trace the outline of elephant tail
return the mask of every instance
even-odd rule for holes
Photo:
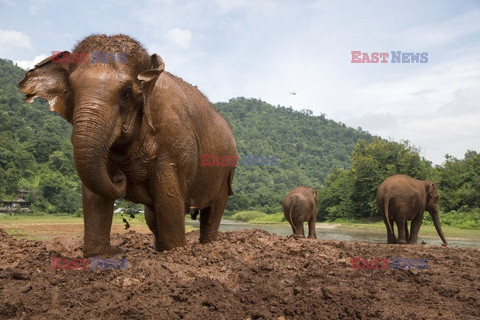
[[[387,196],[384,200],[384,212],[387,226],[389,230],[390,234],[394,235],[393,234],[393,230],[391,225],[390,222],[388,210],[389,206],[389,200],[390,200]]]
[[[289,214],[289,221],[291,225],[294,232],[295,235],[296,233],[296,228],[292,218],[292,212],[295,205],[290,205]]]
[[[228,194],[229,196],[234,195],[234,192],[232,186],[233,182],[234,172],[235,169],[231,169],[228,175],[227,181],[228,185]]]

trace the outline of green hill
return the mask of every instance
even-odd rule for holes
[[[63,212],[74,213],[81,205],[81,186],[73,165],[72,148],[70,141],[71,126],[57,114],[49,112],[46,101],[37,100],[30,105],[23,102],[23,94],[18,91],[17,84],[23,78],[25,71],[14,65],[10,60],[0,60],[0,200],[10,200],[16,196],[17,190],[30,190],[26,200],[33,202],[35,209],[47,212]]]
[[[235,98],[226,103],[216,103],[215,107],[226,118],[234,133],[240,158],[244,155],[261,156],[276,156],[278,160],[278,166],[238,166],[235,173],[234,186],[235,195],[231,197],[227,206],[227,210],[257,210],[269,213],[281,210],[279,202],[287,192],[299,185],[311,186],[319,189],[332,169],[350,167],[350,157],[357,141],[361,138],[371,142],[374,138],[366,132],[347,127],[332,120],[326,119],[324,115],[314,117],[309,110],[296,111],[291,108],[275,107],[265,102],[255,99]]]

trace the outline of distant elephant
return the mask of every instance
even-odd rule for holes
[[[283,200],[282,203],[283,210],[285,217],[292,227],[293,234],[297,237],[305,237],[303,222],[308,222],[309,230],[308,238],[316,238],[315,221],[316,221],[317,201],[317,192],[314,188],[299,186],[288,193]]]
[[[397,174],[390,177],[383,182],[378,189],[376,198],[378,209],[385,223],[387,230],[388,243],[397,243],[393,228],[394,220],[398,229],[398,243],[403,244],[408,243],[417,244],[419,230],[423,220],[424,211],[428,211],[432,218],[436,229],[445,247],[447,245],[447,241],[442,231],[439,219],[438,199],[439,199],[436,187],[432,181],[428,180],[421,181],[406,175]],[[411,221],[410,235],[408,234],[407,221]]]
[[[32,102],[36,97],[48,100],[50,111],[55,111],[73,125],[72,140],[76,168],[82,183],[82,198],[84,217],[84,243],[83,252],[85,256],[115,253],[119,249],[110,247],[110,233],[115,199],[124,197],[133,202],[145,204],[145,220],[155,237],[155,250],[166,250],[186,245],[184,214],[200,211],[200,243],[206,243],[216,239],[220,221],[229,195],[233,195],[232,184],[235,169],[234,165],[218,166],[201,166],[201,154],[233,157],[237,156],[235,139],[228,124],[197,88],[164,70],[164,61],[156,54],[149,56],[146,50],[135,40],[125,35],[92,35],[81,41],[73,50],[74,54],[65,51],[59,56],[49,57],[28,71],[19,85],[19,89],[26,94],[25,101]],[[122,59],[99,60],[99,53],[114,57],[117,53]],[[81,61],[72,62],[62,58],[69,55],[82,57]]]

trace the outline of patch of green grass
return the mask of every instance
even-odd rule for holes
[[[42,240],[42,237],[37,236],[33,235],[26,234],[24,230],[16,228],[7,228],[3,230],[12,236],[17,240],[23,239],[30,240]]]
[[[279,223],[286,222],[286,220],[283,213],[277,213],[273,214],[264,214],[264,215],[253,219],[248,222],[252,223]]]
[[[235,221],[246,222],[254,224],[271,223],[281,223],[286,222],[283,213],[268,214],[263,212],[257,211],[241,211],[229,216],[225,216],[226,219],[234,220]]]
[[[259,218],[260,218],[266,215],[264,212],[256,211],[240,211],[229,217],[228,218],[235,221],[248,222],[254,219]]]
[[[83,222],[83,218],[67,215],[51,215],[45,214],[47,215],[16,215],[12,216],[10,215],[6,215],[0,216],[0,224],[19,223],[68,223]]]
[[[440,213],[440,222],[442,226],[450,226],[462,229],[480,230],[480,207],[470,211],[462,212],[464,211],[453,211],[446,213]],[[424,219],[424,224],[433,226],[433,222],[429,214],[425,212]]]
[[[78,217],[74,215],[54,215],[47,214],[43,215],[13,215],[15,216],[8,215],[0,216],[0,227],[4,227],[13,224],[27,224],[31,223],[44,224],[83,224],[83,217]],[[143,214],[137,214],[133,219],[129,215],[115,214],[113,216],[113,224],[122,225],[124,224],[123,219],[126,219],[130,225],[146,225],[145,218]]]

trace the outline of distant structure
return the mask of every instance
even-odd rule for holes
[[[26,196],[29,192],[28,190],[18,190],[17,193],[17,200],[6,201],[2,201],[1,204],[0,211],[0,215],[3,215],[7,213],[13,215],[16,213],[29,213],[33,211],[28,207],[31,205],[31,202],[25,201],[22,197],[22,196]]]

